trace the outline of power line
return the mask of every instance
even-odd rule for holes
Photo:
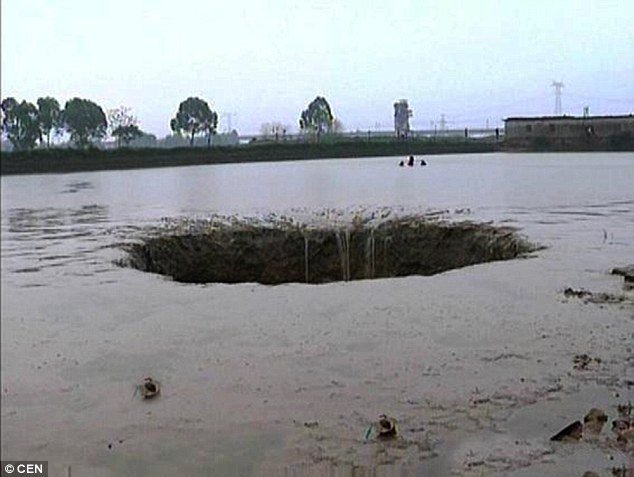
[[[588,96],[582,95],[568,94],[568,96],[579,99],[590,100],[600,101],[617,102],[634,102],[634,97],[626,98],[614,98],[600,97]]]
[[[464,109],[460,112],[451,113],[451,117],[460,119],[466,117],[467,115],[471,116],[480,114],[483,117],[490,116],[492,111],[497,111],[503,109],[507,109],[515,107],[522,107],[528,104],[533,105],[540,100],[545,100],[546,96],[543,94],[532,96],[501,103],[492,103],[485,106],[482,106],[471,109]]]

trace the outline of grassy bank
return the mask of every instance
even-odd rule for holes
[[[297,160],[306,159],[420,155],[425,154],[474,153],[494,152],[498,147],[494,143],[474,140],[464,141],[447,140],[443,141],[421,140],[411,141],[357,141],[352,141],[318,144],[290,143],[258,143],[234,147],[190,148],[161,149],[155,148],[142,149],[90,150],[61,149],[39,150],[24,152],[2,152],[0,164],[0,175],[52,173],[63,173],[87,171],[186,166],[229,163]]]

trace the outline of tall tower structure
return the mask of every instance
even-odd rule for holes
[[[407,99],[402,99],[394,102],[394,124],[395,132],[397,137],[407,137],[410,132],[410,128],[409,119],[412,115],[412,111],[409,107]]]
[[[226,126],[225,124],[226,131],[224,132],[231,133],[232,131],[232,118],[238,115],[234,112],[222,112],[220,117],[226,119]]]
[[[555,88],[555,103],[554,116],[558,116],[562,115],[562,104],[561,102],[562,90],[565,84],[561,81],[553,81],[551,86]]]
[[[447,122],[445,116],[445,114],[443,113],[440,118],[439,122],[441,131],[445,131],[446,129]]]

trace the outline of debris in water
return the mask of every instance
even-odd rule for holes
[[[617,275],[623,276],[625,282],[634,283],[634,264],[615,268],[611,271],[612,274]]]
[[[581,370],[587,370],[589,366],[593,363],[600,364],[602,359],[596,357],[592,357],[585,353],[583,354],[575,355],[573,359],[574,369]]]
[[[381,416],[380,414],[377,428],[378,432],[378,438],[393,438],[397,436],[397,428],[395,419],[382,414]]]
[[[630,401],[628,404],[617,405],[617,410],[619,414],[619,418],[615,419],[612,423],[612,430],[617,436],[616,440],[619,447],[626,451],[634,451],[634,417],[632,414],[633,407]]]
[[[566,427],[550,439],[551,441],[574,442],[578,441],[582,438],[583,426],[580,421],[576,421]]]
[[[615,477],[628,477],[628,471],[624,464],[623,466],[617,467],[613,467],[612,470],[612,475]]]
[[[314,428],[318,427],[319,424],[318,421],[308,421],[303,423],[306,428]]]
[[[630,427],[630,423],[628,419],[617,419],[613,421],[612,426],[613,431],[620,433],[624,431],[627,431]]]
[[[604,425],[608,419],[607,415],[601,410],[596,408],[593,408],[585,415],[584,420],[584,428],[591,433],[596,434],[600,433]]]
[[[151,399],[157,396],[160,392],[160,383],[154,380],[150,377],[147,377],[142,384],[138,385],[137,388],[141,393],[142,399]]]
[[[590,291],[582,289],[575,289],[568,287],[563,292],[564,296],[568,298],[575,298],[584,299],[584,303],[605,304],[617,304],[629,301],[628,297],[623,294],[614,294],[602,292],[598,293],[594,293]]]
[[[567,297],[583,298],[591,295],[593,294],[589,291],[581,289],[574,289],[569,287],[564,290],[564,296]]]
[[[617,405],[617,412],[622,416],[630,416],[634,407],[631,402],[628,402],[628,404],[621,404]]]

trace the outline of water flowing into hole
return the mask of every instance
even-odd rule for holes
[[[372,224],[360,222],[345,224],[335,222],[313,226],[284,222],[270,224],[242,222],[195,224],[149,234],[138,242],[124,245],[129,256],[120,263],[144,271],[166,275],[179,282],[198,283],[231,283],[254,282],[265,284],[298,283],[321,283],[414,275],[431,275],[448,270],[485,262],[511,259],[528,254],[538,248],[518,235],[514,229],[467,222],[453,223],[421,217],[405,217]]]

